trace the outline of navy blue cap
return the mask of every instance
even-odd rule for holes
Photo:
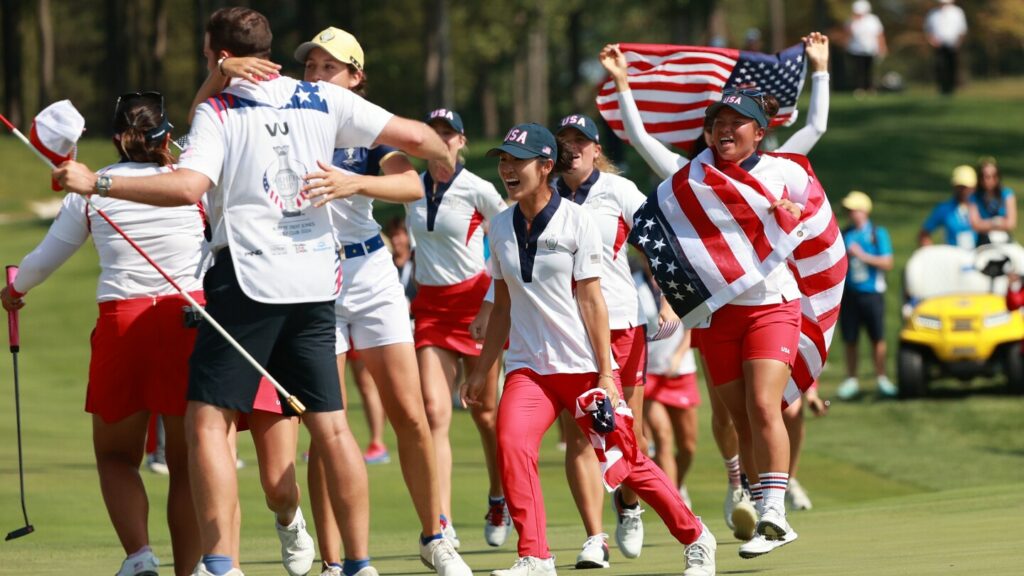
[[[505,152],[519,159],[526,159],[539,157],[554,160],[557,155],[557,145],[554,137],[548,129],[541,125],[534,123],[518,124],[510,130],[505,137],[502,145],[488,151],[486,156],[496,156],[500,152]]]
[[[573,128],[579,131],[588,139],[595,143],[599,143],[599,136],[598,127],[592,118],[585,115],[578,114],[574,114],[565,117],[561,120],[558,134],[569,128]]]
[[[712,104],[707,108],[706,117],[713,118],[724,107],[729,107],[744,116],[755,120],[761,128],[768,127],[768,120],[763,107],[763,93],[756,90],[745,89],[739,90],[726,88],[723,92],[721,101]]]
[[[460,116],[457,112],[445,108],[442,108],[431,111],[425,122],[429,124],[436,121],[441,121],[447,124],[458,133],[465,134],[464,129],[464,125]]]

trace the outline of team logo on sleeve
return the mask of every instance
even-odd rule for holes
[[[302,180],[299,174],[304,174],[308,171],[301,163],[289,157],[289,145],[274,146],[276,154],[275,160],[265,169],[262,181],[264,190],[275,204],[282,210],[283,216],[288,217],[298,216],[302,214],[300,209],[306,200],[306,195],[300,191]]]

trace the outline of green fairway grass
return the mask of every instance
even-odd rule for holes
[[[865,355],[862,372],[865,398],[851,403],[833,402],[830,416],[810,420],[799,478],[814,502],[814,509],[789,516],[800,537],[795,543],[757,560],[742,560],[721,515],[726,476],[711,436],[707,404],[701,407],[698,453],[687,484],[696,509],[718,538],[718,574],[848,575],[1020,574],[1024,565],[1019,527],[1024,471],[1024,398],[1007,395],[1002,381],[940,382],[937,397],[908,403],[876,399]],[[90,334],[96,316],[95,287],[98,270],[94,248],[86,246],[29,297],[21,318],[22,351],[19,357],[28,512],[37,532],[13,542],[0,542],[0,574],[113,574],[124,558],[100,497],[92,450],[90,417],[83,412]],[[899,271],[914,247],[916,232],[931,206],[948,196],[951,167],[989,154],[998,157],[1007,184],[1024,194],[1024,79],[972,85],[949,100],[923,90],[859,101],[841,94],[833,98],[828,132],[810,157],[834,204],[852,187],[867,191],[875,198],[875,221],[891,229]],[[515,535],[500,550],[487,547],[482,538],[487,482],[479,441],[468,413],[456,411],[452,428],[454,458],[453,516],[466,560],[478,575],[510,566],[515,558]],[[372,509],[371,553],[381,574],[430,574],[416,556],[419,526],[401,477],[393,436],[388,431],[393,463],[370,467]],[[13,138],[0,136],[0,264],[15,264],[45,235],[47,224],[33,220],[28,202],[61,197],[48,189],[48,173]],[[252,441],[243,433],[238,446],[247,466],[238,472],[243,513],[242,544],[243,568],[249,576],[282,574],[277,537],[262,498]],[[548,513],[549,538],[560,570],[568,573],[585,536],[567,488],[554,434],[549,434],[542,449],[540,465]],[[11,358],[4,347],[0,359],[0,535],[20,527]],[[626,561],[612,544],[612,568],[600,574],[680,575],[683,553],[651,510],[644,515],[647,537],[642,558]],[[141,471],[151,495],[150,525],[152,545],[165,564],[171,561],[165,518],[167,478]],[[890,350],[895,352],[899,325],[898,272],[891,273],[887,318]],[[82,143],[81,157],[95,168],[114,160],[111,143],[99,138]],[[498,185],[494,160],[482,157],[489,143],[473,141],[470,168]],[[831,397],[843,373],[840,354],[834,355],[822,379],[822,396]],[[367,433],[357,395],[353,393],[350,420],[362,444]],[[633,155],[628,174],[646,191],[655,181]],[[613,515],[606,510],[605,530],[614,533]],[[299,461],[301,485],[307,468]]]

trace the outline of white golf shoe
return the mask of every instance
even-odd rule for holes
[[[743,558],[749,559],[765,554],[794,541],[798,538],[798,534],[793,530],[786,520],[785,511],[775,506],[770,506],[765,508],[757,527],[757,533],[754,538],[739,547],[739,555]]]
[[[457,550],[460,548],[461,544],[455,529],[451,522],[446,518],[442,516],[441,521],[442,533],[444,537],[451,541],[454,549]]]
[[[116,576],[158,576],[159,561],[152,551],[147,551],[140,554],[136,554],[124,560]]]
[[[208,571],[202,561],[200,561],[193,572],[192,576],[215,576],[212,572]],[[237,568],[233,568],[223,576],[244,576],[243,572]]]
[[[502,503],[490,505],[488,512],[485,516],[484,535],[486,543],[493,547],[498,547],[504,544],[512,527],[510,515],[506,504]]]
[[[803,510],[812,510],[812,503],[808,495],[801,485],[795,477],[790,477],[786,493],[786,499],[790,510],[798,511]]]
[[[420,542],[420,558],[424,565],[435,571],[438,576],[472,576],[472,571],[454,548],[451,541],[443,537],[431,541],[424,545]]]
[[[290,525],[286,527],[281,525],[275,520],[275,526],[281,545],[281,555],[284,568],[290,576],[305,576],[312,568],[316,554],[314,541],[306,529],[306,524],[300,507],[296,509],[294,517]]]
[[[626,508],[621,505],[620,491],[616,490],[612,495],[612,503],[617,519],[615,535],[617,544],[622,554],[627,558],[633,559],[639,557],[642,551],[644,532],[643,522],[640,515],[645,511],[638,505],[634,508]]]
[[[716,576],[716,558],[717,542],[710,530],[704,525],[703,530],[697,541],[687,546],[684,552],[686,566],[683,572],[683,576]]]
[[[519,557],[511,568],[492,571],[490,576],[556,576],[556,571],[553,557],[546,559],[542,559],[535,557]]]
[[[610,557],[607,541],[609,535],[602,533],[588,538],[583,545],[581,551],[578,555],[576,560],[575,569],[581,569],[607,568],[611,565],[609,561]]]
[[[341,568],[337,566],[332,566],[324,564],[320,576],[345,576]],[[379,576],[378,570],[371,566],[367,566],[357,572],[352,576]]]
[[[791,529],[783,538],[771,540],[760,534],[755,535],[752,539],[740,545],[738,552],[740,557],[746,559],[751,559],[768,553],[778,548],[794,541],[798,538],[798,534]]]
[[[754,537],[759,519],[758,514],[748,494],[740,488],[742,495],[739,501],[734,504],[730,517],[733,528],[733,534],[738,540],[747,541]]]

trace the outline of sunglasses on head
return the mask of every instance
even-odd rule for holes
[[[725,96],[740,95],[749,97],[757,101],[762,111],[766,110],[765,99],[765,93],[757,89],[746,88],[742,89],[732,88],[723,89],[722,95]]]
[[[153,141],[161,139],[173,129],[173,125],[167,120],[165,112],[163,95],[159,92],[153,91],[141,91],[123,94],[117,98],[114,114],[114,124],[116,127],[118,118],[122,115],[134,105],[139,102],[156,104],[160,112],[160,123],[154,128],[147,131],[145,135],[147,141]]]

